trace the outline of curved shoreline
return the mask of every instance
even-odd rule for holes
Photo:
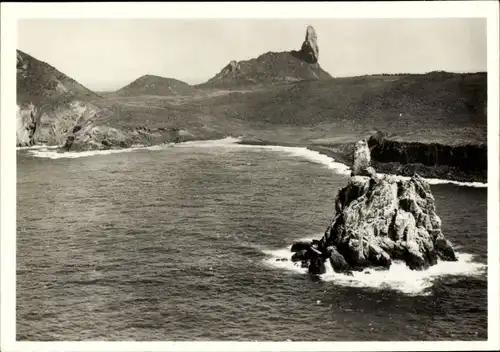
[[[222,139],[206,139],[194,140],[177,143],[169,143],[149,146],[141,145],[133,146],[129,148],[123,148],[81,151],[76,152],[56,151],[62,147],[58,146],[45,146],[17,147],[16,152],[21,151],[25,151],[38,158],[60,159],[64,158],[69,159],[99,155],[105,155],[119,153],[125,153],[140,150],[148,150],[152,151],[175,147],[229,147],[252,148],[285,152],[323,165],[341,175],[350,175],[350,167],[346,165],[347,161],[345,156],[326,147],[310,145],[299,145],[295,144],[285,145],[273,143],[262,140],[246,140],[242,138],[227,137]],[[487,188],[487,183],[472,181],[472,182],[450,179],[442,179],[430,177],[424,177],[431,185],[444,184],[453,184],[459,186],[481,188]],[[382,172],[381,174],[402,179],[410,178],[410,176]]]

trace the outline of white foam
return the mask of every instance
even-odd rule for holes
[[[226,138],[213,140],[188,141],[176,144],[177,147],[224,147],[236,145],[242,140],[241,138],[227,137]]]
[[[141,146],[140,147],[136,147],[120,149],[100,150],[87,151],[75,152],[61,152],[45,150],[31,150],[29,151],[33,156],[41,158],[62,159],[66,158],[70,159],[100,155],[106,155],[120,153],[130,152],[138,150],[145,149],[145,147]]]
[[[33,147],[23,147],[21,148],[34,149],[29,152],[36,157],[49,158],[54,159],[87,157],[97,155],[103,155],[128,152],[146,149],[152,151],[158,151],[169,147],[182,148],[223,148],[246,149],[267,150],[285,153],[297,157],[303,158],[322,165],[332,170],[337,174],[346,176],[350,174],[350,167],[342,163],[335,161],[335,159],[324,154],[302,147],[277,146],[269,145],[257,145],[241,144],[242,138],[227,137],[225,138],[216,140],[194,141],[189,141],[175,144],[171,143],[164,144],[146,147],[144,146],[134,146],[130,148],[111,150],[106,150],[75,152],[66,152],[62,153],[43,150],[38,151]],[[473,182],[462,182],[450,180],[438,179],[425,179],[430,185],[447,184],[454,184],[460,186],[483,188],[487,187],[487,183]],[[408,180],[410,177],[396,175],[389,175],[383,174],[384,176],[399,180]],[[56,147],[46,147],[49,148],[58,148]]]
[[[487,188],[488,184],[487,183],[475,182],[463,182],[451,180],[431,178],[425,178],[426,181],[431,185],[448,184],[452,184],[460,186],[468,187],[483,188]],[[412,177],[398,175],[380,174],[386,177],[395,180],[408,180]]]
[[[302,147],[275,146],[269,145],[254,145],[240,144],[243,140],[240,138],[229,137],[224,139],[209,141],[195,141],[182,143],[177,146],[184,147],[221,147],[238,148],[253,149],[268,150],[286,153],[293,156],[304,158],[310,161],[323,165],[341,175],[350,175],[350,167],[342,163],[336,162],[335,159],[324,154]],[[425,180],[431,185],[446,184],[454,184],[460,186],[483,188],[487,187],[487,183],[475,182],[462,182],[451,180],[430,178]],[[399,180],[409,180],[411,177],[404,176],[383,174],[384,176]]]
[[[42,145],[37,145],[21,147],[16,147],[16,151],[25,150],[34,150],[55,149],[59,147],[57,146],[48,146],[44,144],[40,144]]]
[[[474,262],[472,255],[466,253],[456,252],[458,262],[450,262],[440,261],[435,265],[426,270],[420,271],[416,271],[410,270],[403,262],[393,262],[389,270],[384,270],[366,269],[362,272],[353,272],[353,276],[349,276],[344,274],[335,273],[330,265],[329,261],[326,261],[326,273],[320,276],[323,281],[331,282],[335,285],[364,288],[381,289],[387,289],[397,291],[409,295],[430,295],[429,289],[437,278],[445,276],[476,276],[483,275],[486,269],[486,265],[480,263]],[[302,268],[300,263],[294,263],[290,260],[292,253],[289,248],[275,250],[265,250],[262,252],[268,256],[264,261],[265,265],[274,268],[302,274],[307,274],[307,268]],[[287,257],[288,261],[276,260]]]
[[[178,147],[221,147],[239,149],[244,149],[265,150],[285,153],[294,156],[303,158],[316,163],[321,164],[333,170],[338,174],[348,175],[350,172],[350,168],[344,164],[337,162],[332,158],[328,156],[312,150],[302,147],[275,146],[273,145],[259,145],[241,144],[242,140],[241,138],[228,137],[223,139],[210,141],[196,141],[181,143],[175,146]]]
[[[188,146],[197,146],[201,147],[208,146],[222,146],[231,144],[233,140],[235,141],[239,141],[239,139],[231,138],[227,138],[219,140],[203,141],[184,142],[176,144],[174,143],[168,143],[151,146],[135,145],[129,148],[84,151],[76,152],[67,152],[49,151],[42,147],[36,148],[29,147],[29,151],[33,156],[41,158],[60,159],[66,158],[70,159],[95,156],[100,155],[105,155],[121,153],[126,153],[141,150],[159,151],[170,147],[183,145]],[[60,148],[57,146],[53,146],[50,149]]]

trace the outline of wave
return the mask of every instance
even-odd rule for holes
[[[305,147],[296,147],[265,145],[259,145],[243,144],[241,138],[228,137],[224,139],[209,141],[195,141],[182,143],[177,146],[182,147],[226,147],[252,149],[269,150],[279,152],[283,152],[296,157],[304,158],[310,161],[323,165],[341,175],[350,175],[351,170],[350,167],[342,163],[335,161],[335,159],[331,157]],[[443,179],[426,178],[427,182],[432,185],[447,184],[452,184],[467,187],[486,188],[488,183],[474,182],[465,182]],[[411,177],[397,175],[381,174],[383,176],[397,180],[409,180]]]
[[[487,188],[488,184],[487,183],[475,182],[464,182],[451,180],[431,178],[425,178],[426,181],[431,185],[452,184],[465,187],[486,188]],[[397,181],[402,180],[408,180],[412,177],[398,175],[382,174],[380,174],[389,179],[392,179]]]
[[[415,271],[411,270],[402,262],[393,262],[389,270],[366,269],[361,272],[353,272],[353,276],[349,276],[344,274],[335,273],[328,260],[326,263],[326,273],[320,276],[321,281],[331,282],[335,285],[350,287],[378,289],[379,290],[390,290],[397,291],[404,294],[414,296],[424,296],[432,294],[429,290],[437,278],[448,276],[480,276],[486,273],[486,265],[474,261],[473,255],[466,253],[456,252],[458,262],[450,262],[440,261],[435,265],[423,271]],[[290,247],[277,250],[265,250],[262,252],[269,257],[264,259],[264,264],[269,267],[302,274],[307,274],[307,268],[302,268],[300,263],[295,263],[290,261],[291,254]],[[289,261],[281,261],[276,259],[287,258]]]
[[[66,152],[62,153],[29,147],[34,150],[28,150],[32,155],[36,157],[56,159],[65,158],[75,158],[129,152],[140,150],[160,151],[170,147],[181,148],[191,147],[202,148],[224,148],[243,149],[266,150],[285,153],[296,157],[303,158],[322,165],[332,170],[337,174],[346,176],[350,175],[350,167],[342,163],[336,161],[331,157],[305,147],[297,147],[266,145],[257,145],[243,144],[243,138],[226,137],[222,139],[198,141],[190,141],[178,143],[169,143],[147,147],[140,145],[122,149],[73,152]],[[425,179],[432,185],[447,184],[451,184],[468,187],[486,188],[488,183],[474,182],[461,182],[452,180],[440,179]],[[411,177],[404,176],[383,174],[384,176],[398,180],[407,180]],[[56,147],[45,147],[48,148],[58,148]]]
[[[66,152],[50,151],[45,149],[35,150],[30,150],[29,153],[34,156],[39,158],[62,159],[70,159],[100,155],[106,155],[120,153],[130,152],[147,148],[143,146],[138,146],[134,147],[121,149],[97,150],[90,151],[72,152]]]
[[[293,156],[304,158],[308,160],[325,166],[333,170],[338,174],[349,175],[350,173],[350,168],[344,164],[337,162],[332,158],[313,150],[303,147],[290,147],[286,146],[264,145],[244,144],[241,138],[228,137],[221,140],[184,142],[176,145],[176,147],[209,147],[241,149],[267,150],[286,153]]]
[[[35,150],[42,149],[40,150],[49,149],[53,149],[60,148],[57,146],[48,146],[44,144],[40,144],[42,145],[37,145],[21,147],[16,147],[16,151],[27,150]]]

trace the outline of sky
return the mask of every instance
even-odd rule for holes
[[[119,89],[143,75],[148,74],[174,78],[193,84],[205,82],[217,73],[232,60],[247,60],[269,51],[277,52],[301,49],[307,25],[312,25],[317,32],[319,49],[319,64],[334,77],[340,77],[382,73],[423,73],[436,70],[455,72],[469,72],[486,71],[486,20],[470,18],[447,18],[441,19],[281,19],[269,20],[225,19],[221,20],[205,19],[39,19],[19,20],[18,25],[18,48],[40,60],[48,63],[90,89],[98,91]]]

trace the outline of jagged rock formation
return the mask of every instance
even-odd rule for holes
[[[309,268],[311,274],[321,274],[325,272],[325,261],[329,260],[335,272],[344,272],[352,270],[361,270],[367,267],[376,267],[389,268],[394,260],[404,261],[410,269],[421,270],[436,264],[438,259],[449,261],[457,261],[456,256],[450,242],[446,240],[441,230],[441,221],[436,212],[434,199],[428,183],[417,174],[407,181],[397,181],[391,177],[380,177],[375,174],[371,177],[363,176],[353,176],[348,180],[348,185],[340,190],[335,201],[336,214],[321,240],[308,243],[301,242],[293,245],[291,249],[295,253],[292,257],[292,261],[300,261]]]
[[[241,70],[241,66],[240,65],[237,61],[233,60],[224,68],[223,69],[220,73],[221,76],[231,76],[235,77]]]
[[[307,27],[306,35],[305,39],[302,45],[301,51],[303,55],[305,61],[309,63],[317,63],[319,56],[319,48],[317,42],[317,36],[315,30],[311,25]]]
[[[150,75],[144,75],[126,86],[113,93],[112,96],[133,96],[148,95],[169,96],[186,95],[194,93],[195,89],[187,83],[181,81],[176,79]]]
[[[290,82],[306,80],[327,80],[332,78],[329,73],[323,70],[318,63],[318,59],[319,51],[316,32],[313,27],[307,26],[306,37],[301,49],[298,51],[293,50],[289,52],[269,52],[261,55],[254,59],[237,62],[233,60],[227,65],[216,75],[207,82],[198,86],[201,88],[209,87],[228,88],[235,86],[266,84],[284,82]]]

